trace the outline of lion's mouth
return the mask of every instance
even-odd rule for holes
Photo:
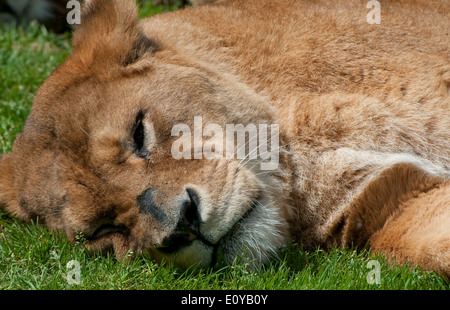
[[[255,199],[248,210],[244,213],[244,214],[236,223],[233,227],[230,232],[234,230],[238,225],[239,225],[246,221],[245,220],[249,218],[251,214],[255,212],[258,208],[259,202],[260,196],[258,196],[258,199]]]
[[[258,217],[258,213],[262,210],[260,201],[263,199],[261,192],[254,199],[250,200],[247,209],[239,219],[230,225],[228,231],[222,236],[214,241],[207,231],[202,231],[201,219],[199,219],[199,225],[189,225],[185,224],[177,226],[171,234],[162,240],[160,244],[149,249],[150,253],[156,254],[156,260],[159,257],[167,257],[176,260],[181,257],[195,264],[196,260],[207,262],[205,266],[213,267],[218,262],[218,253],[223,253],[225,257],[231,257],[226,261],[230,261],[232,256],[239,253],[241,235],[246,233],[248,224],[252,225],[254,216]],[[90,234],[85,237],[90,242],[94,242],[105,251],[105,247],[112,248],[112,238],[121,235],[129,240],[130,236],[130,231],[125,227],[114,225],[110,223],[106,223],[100,225]],[[111,241],[106,243],[107,239]]]
[[[256,199],[252,204],[251,206],[243,215],[232,227],[217,243],[218,244],[222,244],[228,240],[233,239],[235,235],[239,233],[241,229],[241,227],[246,224],[245,223],[252,215],[252,214],[256,213],[259,208],[260,203]]]
[[[240,233],[241,228],[253,213],[257,212],[259,202],[255,200],[239,220],[232,226],[228,232],[217,241],[213,243],[199,231],[194,232],[182,232],[174,234],[172,237],[164,240],[161,245],[154,247],[153,249],[164,255],[175,255],[185,249],[193,245],[194,243],[199,244],[203,247],[211,249],[211,259],[209,265],[212,268],[217,262],[218,250],[220,249],[225,250],[230,247],[230,244],[235,242],[237,237]]]
[[[209,241],[199,232],[196,234],[192,233],[192,232],[188,234],[184,233],[177,234],[169,239],[165,239],[162,244],[156,248],[161,252],[166,254],[170,254],[174,253],[178,251],[182,248],[191,245],[195,240],[199,241],[206,246],[213,247],[217,246]]]

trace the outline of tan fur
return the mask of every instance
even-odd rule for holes
[[[5,155],[0,161],[0,202],[7,212],[26,220],[39,216],[51,229],[63,229],[72,240],[80,232],[91,238],[90,247],[103,251],[113,249],[122,257],[130,248],[137,253],[148,251],[158,260],[165,258],[184,265],[212,263],[218,246],[229,263],[242,253],[257,266],[292,239],[308,248],[342,246],[369,246],[401,262],[409,261],[448,276],[450,271],[449,230],[450,125],[449,88],[450,82],[448,1],[384,1],[381,8],[382,24],[367,24],[366,1],[307,1],[231,0],[160,15],[138,22],[134,1],[92,0],[83,10],[82,23],[74,33],[72,55],[52,73],[37,93],[23,133],[16,138],[12,155]],[[280,124],[280,161],[276,170],[261,171],[257,160],[217,159],[175,160],[169,151],[176,138],[170,135],[173,126],[181,123],[193,126],[194,116],[203,116],[204,124]],[[140,156],[132,146],[137,115],[143,115],[146,156]],[[196,192],[200,231],[191,230],[192,215],[186,215],[186,202],[194,203],[189,191]],[[166,253],[168,237],[178,233],[189,242],[174,252]],[[115,226],[114,230],[98,238],[91,237],[104,224]]]
[[[450,216],[450,209],[448,204],[450,200],[450,183],[446,183],[427,192],[417,193],[400,205],[399,209],[394,214],[387,222],[382,229],[371,237],[370,244],[374,251],[379,251],[385,254],[397,263],[411,262],[412,266],[417,265],[426,266],[430,269],[450,277],[450,261],[448,257],[450,250],[450,227],[447,222]]]

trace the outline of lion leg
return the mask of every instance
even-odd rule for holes
[[[404,202],[400,207],[400,211],[388,220],[382,229],[373,235],[369,241],[371,248],[376,252],[382,252],[390,259],[398,263],[404,263],[409,261],[414,265],[418,265],[427,270],[434,270],[445,277],[450,278],[450,182],[447,182],[427,192],[418,195]]]

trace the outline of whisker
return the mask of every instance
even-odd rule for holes
[[[244,147],[245,147],[254,139],[258,137],[256,134],[255,136],[254,136],[250,139],[243,145],[241,145],[241,147],[236,150],[230,157],[229,159],[228,157],[228,163],[233,159],[236,154],[236,158],[237,157],[237,153]],[[250,155],[251,152],[250,152],[242,159],[244,159],[249,155]]]

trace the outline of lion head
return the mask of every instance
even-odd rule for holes
[[[191,63],[188,56],[177,55],[162,43],[146,36],[137,18],[137,10],[134,1],[91,1],[83,10],[82,23],[76,29],[73,39],[73,53],[55,70],[38,91],[24,129],[14,142],[13,154],[1,157],[2,185],[1,199],[10,213],[26,220],[37,218],[50,228],[64,231],[71,241],[80,233],[87,239],[90,248],[103,252],[113,249],[120,258],[131,249],[134,253],[149,252],[157,260],[164,259],[184,265],[211,265],[218,249],[222,249],[226,260],[231,261],[242,253],[259,263],[272,255],[275,249],[286,242],[288,235],[282,207],[288,198],[280,197],[280,193],[289,191],[284,181],[283,160],[272,170],[261,170],[263,160],[250,157],[239,158],[232,153],[217,154],[215,148],[225,145],[248,149],[248,143],[241,146],[227,139],[215,144],[210,152],[204,152],[203,145],[218,137],[217,130],[208,136],[208,125],[222,126],[224,135],[227,124],[272,124],[270,110],[255,93],[222,76],[212,74],[208,69]],[[195,130],[204,130],[200,144],[180,145],[179,151],[192,152],[192,158],[173,154],[174,144],[189,133],[172,134],[177,125],[187,126],[196,135]],[[193,124],[198,116],[204,117],[201,124]]]

